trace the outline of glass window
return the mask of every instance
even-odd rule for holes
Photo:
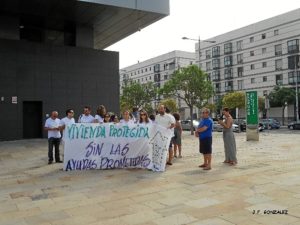
[[[282,53],[282,45],[280,44],[276,45],[275,46],[275,55],[281,55]]]
[[[262,54],[265,54],[266,52],[266,48],[262,48]]]
[[[266,33],[264,33],[261,35],[262,39],[265,39],[266,37]]]
[[[276,77],[276,85],[282,85],[283,83],[283,75],[281,74],[277,74]]]
[[[297,56],[292,56],[288,57],[288,69],[295,69],[295,67],[299,68],[299,55],[295,55]]]
[[[220,68],[220,59],[213,59],[212,61],[212,65],[213,69],[217,69]]]
[[[233,72],[232,68],[228,68],[224,69],[224,75],[225,79],[232,79],[233,77]]]
[[[232,56],[225,56],[224,59],[224,66],[232,66],[233,62],[232,64]]]
[[[255,83],[255,78],[251,78],[251,82],[252,84]]]
[[[212,70],[211,69],[211,62],[206,62],[206,71]]]
[[[211,57],[211,50],[206,50],[206,59],[210,59]]]
[[[160,82],[160,74],[155,74],[154,77],[154,82]]]
[[[262,66],[263,68],[267,67],[267,62],[262,62]]]
[[[275,60],[275,70],[282,70],[282,64],[283,66],[282,59],[277,59],[279,60]]]
[[[237,64],[242,64],[243,62],[243,54],[237,54]]]
[[[217,81],[220,80],[220,71],[218,70],[216,70],[212,72],[212,79],[213,81]]]
[[[266,82],[267,80],[267,76],[263,76],[263,82]]]
[[[236,42],[237,46],[236,44],[237,48],[237,52],[238,51],[242,50],[243,46],[243,41],[241,40]]]
[[[254,51],[250,51],[250,56],[254,56]]]
[[[253,43],[254,41],[254,37],[250,37],[250,43]]]
[[[244,84],[243,80],[238,80],[238,90],[243,90],[243,85],[244,87],[243,82]]]
[[[224,44],[224,54],[231,54],[232,52],[232,43],[228,43]]]
[[[164,80],[167,80],[168,79],[168,75],[164,75]]]
[[[238,77],[242,77],[243,75],[243,67],[238,67],[237,69]]]
[[[295,40],[291,40],[287,42],[288,52],[289,53],[295,53],[299,52],[299,39],[293,39]]]
[[[154,72],[160,72],[160,64],[156,64],[154,67]]]
[[[216,46],[212,48],[212,57],[219,57],[220,55],[220,47],[218,46]]]
[[[300,83],[300,71],[297,71],[297,78],[296,76],[294,72],[294,71],[290,72],[288,74],[288,80],[289,84],[295,84],[297,80],[297,83]]]
[[[214,87],[215,85],[215,91],[217,92],[221,92],[221,84],[219,83],[215,83]]]
[[[225,91],[233,91],[233,81],[227,81],[229,82],[225,82]]]
[[[253,64],[250,65],[251,70],[254,70],[255,69],[255,65]]]
[[[274,36],[275,36],[279,34],[279,30],[277,29],[278,30],[274,30]]]

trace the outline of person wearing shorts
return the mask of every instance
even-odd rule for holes
[[[203,107],[202,112],[202,119],[200,122],[196,132],[197,132],[199,139],[199,150],[203,155],[204,160],[203,164],[202,164],[198,166],[202,168],[205,170],[211,170],[211,164],[212,144],[212,134],[213,122],[209,115],[210,115],[210,113],[209,109]]]

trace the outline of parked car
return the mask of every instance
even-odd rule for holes
[[[263,119],[259,122],[263,124],[264,129],[278,129],[280,128],[280,124],[276,119],[270,118],[268,119]]]
[[[213,131],[222,132],[223,131],[223,127],[217,122],[219,121],[213,121]]]
[[[181,124],[183,130],[190,130],[190,128],[191,120],[183,120],[182,119]],[[193,127],[195,131],[198,127],[199,123],[199,121],[195,120],[193,120],[193,121]]]
[[[222,126],[217,122],[219,121],[214,121],[213,126],[213,131],[222,132],[223,130],[223,126]],[[234,124],[232,126],[233,132],[239,132],[239,128],[238,125]]]
[[[288,129],[294,129],[292,130],[299,129],[300,129],[300,122],[294,121],[292,122],[291,122],[287,125],[288,127]]]

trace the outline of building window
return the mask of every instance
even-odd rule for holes
[[[275,56],[283,54],[282,53],[282,45],[280,44],[276,45],[275,46]]]
[[[153,77],[149,76],[149,80],[152,80],[152,78]]]
[[[288,57],[288,69],[292,70],[296,68],[294,67],[299,68],[299,55],[294,55],[296,56],[292,56]]]
[[[207,73],[207,80],[210,81],[211,81],[211,73]]]
[[[212,70],[211,69],[211,62],[206,62],[206,71]]]
[[[288,78],[289,84],[295,84],[297,80],[297,83],[300,83],[300,71],[297,71],[297,78],[296,76],[294,72],[294,71],[288,73]]]
[[[221,87],[220,83],[215,83],[215,91],[216,93],[220,93],[221,91]]]
[[[243,46],[243,41],[241,40],[236,42],[237,51],[238,51],[242,50]]]
[[[253,64],[250,65],[251,70],[254,70],[255,69],[255,65]]]
[[[154,77],[154,82],[160,82],[160,74],[155,74]]]
[[[283,75],[281,74],[277,74],[276,77],[275,81],[276,79],[276,85],[282,85],[283,83]]]
[[[282,64],[283,66],[282,59],[277,59],[279,60],[275,60],[275,70],[282,70]]]
[[[232,52],[232,43],[228,43],[224,44],[224,54],[231,54]]]
[[[168,79],[168,75],[164,75],[164,80],[167,80]]]
[[[244,87],[243,83],[243,80],[238,80],[238,90],[243,90],[243,85]]]
[[[233,91],[233,81],[227,81],[229,82],[225,82],[225,91]]]
[[[215,81],[219,81],[220,79],[220,71],[218,70],[214,71],[212,73],[212,80]]]
[[[220,59],[213,59],[212,61],[212,65],[213,69],[217,69],[220,68]]]
[[[251,78],[251,82],[252,84],[255,83],[255,78]]]
[[[210,59],[211,57],[211,50],[206,50],[206,59]]]
[[[243,75],[243,67],[238,67],[237,69],[238,77],[242,77]]]
[[[224,75],[225,79],[232,79],[233,77],[233,72],[232,68],[228,68],[224,69]]]
[[[154,72],[160,72],[160,64],[156,64],[154,67]]]
[[[278,30],[274,30],[274,36],[277,36],[279,34],[279,30],[277,29]]]
[[[225,56],[224,59],[224,66],[232,66],[233,62],[232,64],[232,56]]]
[[[262,54],[265,54],[266,52],[266,48],[262,48]]]
[[[267,76],[263,76],[263,82],[267,82]]]
[[[173,62],[169,63],[169,70],[174,70],[175,68],[175,59]]]
[[[250,56],[254,56],[254,51],[250,51]]]
[[[237,64],[242,64],[243,62],[243,54],[237,54]]]
[[[250,43],[253,43],[254,41],[254,37],[250,37]]]
[[[261,35],[262,39],[266,39],[266,33],[264,33]]]
[[[287,42],[288,52],[289,53],[295,53],[299,52],[299,39],[293,39],[295,40],[291,40]]]
[[[218,46],[216,46],[212,48],[212,57],[219,57],[220,55],[220,47]]]
[[[267,67],[267,62],[262,62],[262,66],[263,68]]]

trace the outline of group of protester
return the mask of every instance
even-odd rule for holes
[[[112,115],[108,113],[104,105],[100,105],[97,109],[97,114],[94,116],[91,115],[91,108],[88,106],[84,107],[83,114],[80,115],[78,119],[78,123],[110,123],[133,124],[137,123],[141,124],[156,123],[161,126],[172,130],[173,134],[174,134],[169,145],[169,150],[166,164],[171,165],[174,157],[182,158],[182,145],[181,140],[182,134],[182,130],[179,113],[171,114],[168,108],[163,105],[159,106],[156,115],[149,115],[144,109],[138,111],[135,107],[132,112],[125,110],[122,114],[122,118],[120,119],[114,114]],[[53,111],[45,123],[45,130],[48,131],[48,164],[53,164],[53,146],[55,150],[55,163],[61,163],[59,147],[61,138],[61,131],[64,138],[64,130],[67,125],[75,123],[74,114],[74,110],[68,109],[64,118],[60,119],[59,120],[57,111]],[[211,118],[209,109],[203,107],[202,111],[201,120],[195,133],[198,138],[199,136],[199,150],[203,155],[204,163],[198,166],[206,170],[211,170],[212,150],[212,138],[213,122]],[[218,122],[223,128],[223,136],[225,152],[225,158],[224,163],[231,165],[237,165],[235,138],[232,129],[233,120],[229,112],[229,108],[223,108],[223,114],[225,117],[224,122],[221,118]]]

